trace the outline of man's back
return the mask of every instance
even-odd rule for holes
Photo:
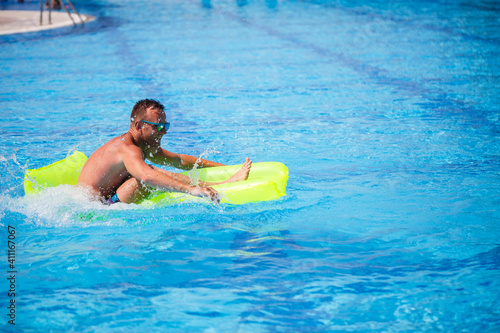
[[[106,199],[114,194],[118,188],[130,175],[126,168],[122,158],[122,152],[127,149],[127,145],[134,145],[130,133],[126,133],[113,139],[102,146],[91,155],[82,170],[78,180],[78,184],[90,189],[93,195],[100,196]]]

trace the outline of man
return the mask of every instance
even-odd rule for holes
[[[160,145],[162,137],[166,134],[170,124],[166,120],[163,105],[155,100],[145,99],[136,103],[131,114],[131,123],[128,132],[109,141],[94,152],[85,163],[78,180],[79,185],[88,189],[91,195],[96,197],[109,204],[118,202],[131,203],[136,202],[145,196],[148,192],[148,188],[152,187],[160,190],[182,192],[201,197],[208,197],[215,202],[219,202],[218,194],[210,185],[221,184],[200,182],[201,187],[192,186],[189,177],[171,172],[146,164],[145,159],[157,164],[165,165],[187,170],[193,168],[195,164],[201,167],[223,166],[222,164],[183,154],[178,154],[162,149]],[[247,157],[245,162],[240,170],[223,183],[247,180],[252,163]]]

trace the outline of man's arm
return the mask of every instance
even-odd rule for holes
[[[186,193],[196,196],[203,197],[210,197],[213,201],[217,201],[217,192],[209,187],[195,187],[177,180],[161,172],[157,171],[148,165],[143,159],[143,154],[139,147],[132,145],[124,145],[121,150],[120,154],[124,163],[125,167],[131,176],[144,183],[160,190],[169,191],[174,191]]]
[[[160,148],[154,152],[148,152],[146,158],[155,164],[171,166],[176,168],[185,170],[189,170],[193,169],[194,165],[197,164],[197,166],[202,168],[207,167],[224,166],[224,164],[219,163],[195,157],[190,155],[182,154],[177,154]]]

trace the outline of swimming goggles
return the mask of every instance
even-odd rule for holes
[[[162,132],[163,130],[164,128],[167,132],[170,126],[170,123],[167,122],[163,123],[156,123],[143,120],[140,121],[148,124],[155,125],[157,128],[158,132]]]

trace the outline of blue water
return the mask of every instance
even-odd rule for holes
[[[500,331],[500,93],[500,4],[496,1],[251,1],[134,1],[74,0],[81,12],[98,17],[83,28],[65,28],[46,32],[0,36],[0,205],[2,257],[0,269],[7,276],[7,226],[15,227],[16,329],[29,332],[494,332]],[[173,124],[163,143],[167,149],[230,164],[240,164],[247,155],[254,161],[280,161],[291,171],[286,196],[278,200],[239,206],[187,203],[147,210],[121,204],[108,207],[86,201],[78,191],[68,186],[46,191],[37,198],[24,197],[22,181],[25,169],[45,166],[78,149],[88,155],[111,138],[126,131],[132,105],[141,98],[158,98],[168,107],[167,119]],[[8,322],[8,280],[0,282],[0,328],[6,332],[14,329]],[[1,4],[2,9],[38,9],[39,1]]]

